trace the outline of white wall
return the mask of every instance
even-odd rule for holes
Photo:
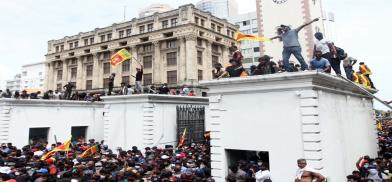
[[[308,165],[321,171],[331,181],[344,181],[346,175],[351,173],[355,166],[356,160],[361,156],[368,154],[372,156],[376,156],[377,146],[375,123],[372,117],[372,102],[362,91],[339,78],[325,74],[313,72],[303,72],[301,73],[287,73],[240,78],[236,78],[207,81],[203,81],[201,85],[209,88],[210,100],[210,108],[207,114],[206,124],[211,132],[212,172],[213,176],[221,181],[226,177],[228,169],[225,149],[268,151],[271,171],[273,181],[293,181],[297,167],[296,160],[303,157],[308,161]]]
[[[25,100],[1,99],[0,104],[2,123],[0,131],[2,135],[0,138],[1,142],[11,142],[18,147],[22,147],[28,144],[29,130],[31,128],[49,127],[48,142],[53,143],[55,142],[54,135],[56,135],[58,141],[61,142],[65,140],[70,136],[72,126],[87,126],[86,140],[93,138],[99,141],[103,139],[103,118],[102,114],[103,110],[103,103],[94,103],[71,101],[31,100]]]
[[[161,95],[150,95],[147,94],[143,95],[117,96],[103,97],[105,103],[104,134],[105,142],[109,144],[109,147],[116,148],[116,147],[129,148],[133,146],[143,147],[162,146],[170,144],[174,146],[177,142],[176,106],[189,104],[194,105],[208,105],[208,98],[196,97],[175,96]]]

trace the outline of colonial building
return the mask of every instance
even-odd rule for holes
[[[157,13],[153,15],[120,23],[116,23],[111,26],[103,28],[97,28],[93,31],[80,33],[73,36],[67,36],[61,39],[48,41],[48,52],[46,56],[46,66],[47,72],[46,89],[61,89],[66,83],[71,82],[75,84],[77,90],[101,90],[107,87],[108,78],[111,73],[116,73],[114,85],[119,86],[121,82],[134,84],[135,69],[140,62],[144,67],[143,81],[145,85],[167,83],[172,85],[197,84],[198,80],[210,79],[212,66],[215,62],[227,63],[229,56],[229,47],[233,41],[233,36],[238,27],[224,20],[213,16],[209,13],[196,9],[193,4],[181,6],[177,9],[162,13]],[[110,58],[114,53],[123,48],[128,49],[135,59],[125,62],[114,68],[110,64]]]

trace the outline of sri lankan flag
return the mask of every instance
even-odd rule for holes
[[[263,37],[247,34],[242,33],[240,32],[236,32],[234,39],[238,42],[244,40],[262,41],[267,41],[271,40],[271,39],[267,37]]]
[[[60,151],[64,151],[66,152],[70,150],[70,146],[72,137],[71,135],[64,143],[58,146],[47,153],[41,157],[41,160],[45,160],[49,158],[57,152]]]
[[[128,52],[125,48],[123,48],[111,57],[111,65],[114,67],[120,64],[124,61],[128,59],[131,59],[132,58],[132,54]]]
[[[80,156],[82,158],[91,156],[95,154],[98,150],[98,146],[96,145],[93,146],[85,150]]]
[[[177,148],[179,148],[183,146],[185,142],[186,138],[186,130],[188,129],[185,128],[179,142]]]

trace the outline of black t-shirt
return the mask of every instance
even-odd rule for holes
[[[143,69],[142,69],[136,73],[136,81],[142,81],[143,71]]]
[[[164,86],[165,87],[160,87],[159,90],[159,94],[168,94],[170,90],[169,89],[168,87]]]
[[[241,73],[246,70],[241,66],[230,66],[226,68],[226,71],[229,73],[230,77],[240,77]]]

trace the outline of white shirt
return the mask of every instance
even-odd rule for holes
[[[328,44],[329,44],[332,42],[326,39],[318,40],[317,38],[315,41],[315,46],[316,50],[321,51],[323,55],[324,54],[329,53],[330,51]]]
[[[264,182],[264,180],[269,179],[271,178],[270,171],[268,170],[263,170],[265,171],[258,170],[260,171],[256,172],[255,176],[256,180],[256,182]]]
[[[132,95],[134,91],[132,88],[128,88],[127,95]]]

